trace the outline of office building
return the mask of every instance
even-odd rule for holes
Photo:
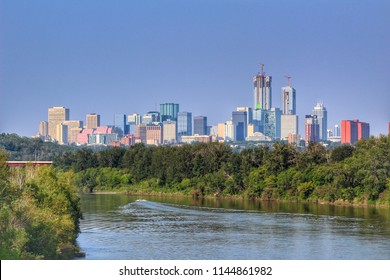
[[[130,125],[137,125],[142,123],[142,119],[141,115],[137,113],[134,113],[127,116],[127,123]]]
[[[278,108],[270,108],[272,109],[263,111],[263,127],[264,125],[263,133],[264,135],[269,137],[273,139],[274,140],[280,139],[281,135],[281,110]]]
[[[369,124],[364,122],[360,122],[359,120],[342,120],[341,125],[341,144],[347,144],[345,143],[354,144],[362,138],[367,139],[370,137],[370,129]]]
[[[247,123],[248,125],[253,123],[253,111],[251,107],[237,107],[236,111],[240,112],[244,112],[244,110],[247,114]]]
[[[182,136],[181,142],[184,143],[188,144],[195,143],[210,143],[212,138],[211,136],[207,135],[194,135],[190,136]]]
[[[53,107],[48,109],[48,134],[52,140],[55,140],[59,142],[64,142],[60,139],[56,137],[57,133],[57,126],[63,122],[69,120],[69,109],[64,107]]]
[[[308,146],[309,142],[319,142],[320,140],[319,135],[320,131],[320,127],[318,121],[318,119],[316,115],[306,115],[305,118],[305,141]]]
[[[85,128],[88,129],[94,129],[100,126],[100,115],[95,113],[91,113],[86,115],[86,124]]]
[[[194,124],[193,129],[194,129],[193,134],[196,135],[196,134],[201,135],[207,135],[207,117],[205,116],[195,116],[193,119]]]
[[[146,144],[151,145],[159,145],[162,143],[163,139],[162,134],[163,132],[161,123],[157,122],[154,122],[154,123],[146,125]]]
[[[296,90],[292,87],[289,85],[285,87],[282,87],[282,103],[281,101],[282,107],[282,114],[287,115],[296,115]]]
[[[58,123],[56,127],[56,135],[55,139],[60,145],[64,145],[68,144],[68,126],[62,123]]]
[[[143,115],[141,121],[142,119],[141,123],[148,124],[154,123],[155,122],[159,122],[160,118],[160,116],[159,112],[151,111]]]
[[[115,114],[114,121],[114,126],[116,130],[116,133],[118,133],[118,136],[121,137],[124,135],[129,133],[129,127],[127,123],[126,115],[124,114]]]
[[[327,139],[327,111],[325,107],[324,108],[324,104],[319,102],[314,108],[312,111],[312,115],[314,116],[315,115],[317,116],[317,120],[319,127],[319,141],[326,141]]]
[[[192,134],[192,113],[188,112],[179,112],[178,115],[177,126],[178,124],[177,130],[178,128],[178,134],[179,140],[181,136],[191,136]]]
[[[138,143],[142,143],[146,144],[147,142],[147,131],[146,127],[148,127],[144,124],[137,124],[139,125],[135,125],[135,130],[134,134],[135,142]]]
[[[235,139],[235,127],[232,121],[227,121],[225,125],[225,141],[234,141]]]
[[[338,124],[335,124],[333,132],[333,137],[340,137],[341,135],[340,128]]]
[[[41,121],[39,124],[39,133],[38,131],[39,136],[43,136],[45,139],[48,135],[48,122],[46,121]]]
[[[245,139],[247,136],[247,119],[248,121],[247,112],[245,111],[233,111],[232,114],[232,122],[234,126],[234,132],[235,130],[234,139],[236,141],[245,141]]]
[[[78,120],[67,120],[69,121],[64,121],[63,124],[67,126],[68,131],[67,132],[68,137],[67,142],[69,144],[73,144],[77,143],[77,138],[79,133],[82,131],[83,127],[83,122]]]
[[[218,123],[217,134],[218,138],[221,138],[219,139],[224,140],[225,138],[225,128],[226,124],[224,123]]]
[[[166,144],[172,144],[177,142],[177,125],[176,121],[167,120],[169,121],[163,121],[163,143]]]
[[[281,139],[286,140],[288,140],[288,138],[290,134],[297,135],[298,133],[298,116],[294,114],[283,114],[285,115],[281,115]]]
[[[260,73],[259,73],[253,77],[254,93],[254,110],[267,110],[271,109],[272,105],[272,87],[271,85],[272,81],[272,77],[270,76],[266,76],[262,69]]]
[[[167,120],[176,121],[179,110],[179,104],[171,103],[163,103],[165,104],[160,104],[160,122],[163,122]]]

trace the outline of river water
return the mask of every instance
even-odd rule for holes
[[[335,260],[340,259],[354,260],[367,259],[390,259],[390,209],[385,209],[292,203],[268,203],[243,200],[196,200],[189,198],[138,197],[119,194],[81,194],[81,201],[84,218],[81,222],[81,233],[78,238],[78,243],[82,250],[86,252],[86,259],[95,259],[116,260],[120,259],[141,260],[161,259],[165,260],[188,259],[235,259],[239,260],[252,259],[300,260],[323,259]]]

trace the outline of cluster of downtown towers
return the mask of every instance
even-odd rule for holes
[[[298,128],[298,116],[296,112],[296,91],[290,84],[290,79],[287,86],[281,88],[282,108],[276,108],[272,106],[272,77],[267,75],[262,71],[253,77],[254,99],[253,107],[237,107],[236,111],[232,111],[232,119],[211,127],[207,125],[207,116],[192,116],[192,112],[183,112],[179,110],[179,104],[171,103],[160,104],[160,111],[150,111],[142,116],[136,113],[128,115],[124,114],[115,114],[113,126],[100,126],[100,115],[95,113],[87,114],[86,123],[84,127],[82,121],[75,121],[69,120],[69,109],[62,107],[55,107],[49,108],[48,121],[39,122],[39,136],[63,144],[108,144],[115,143],[131,145],[135,143],[156,144],[166,144],[198,142],[208,142],[213,140],[224,141],[263,141],[286,140],[290,143],[300,143],[300,138]],[[304,139],[306,143],[325,141],[329,135],[340,138],[340,130],[337,124],[333,132],[327,129],[327,111],[322,103],[317,103],[310,115],[305,115],[305,135]]]

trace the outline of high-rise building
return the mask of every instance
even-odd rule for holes
[[[142,119],[141,115],[137,113],[134,113],[127,116],[127,121],[129,125],[137,125],[143,123],[142,120]]]
[[[247,119],[248,121],[247,112],[245,111],[233,111],[232,114],[232,122],[234,126],[235,135],[234,136],[234,140],[237,141],[244,141],[247,136]]]
[[[193,134],[203,135],[207,135],[207,117],[205,116],[196,116],[193,118],[194,124],[193,128],[194,128]]]
[[[67,120],[69,120],[69,109],[64,107],[53,107],[48,109],[48,134],[51,138],[53,140],[57,140],[59,143],[60,141],[61,140],[56,138],[57,132],[57,125],[58,125]]]
[[[151,111],[148,112],[142,116],[142,123],[146,124],[150,124],[155,122],[159,122],[160,120],[160,116],[159,112]]]
[[[135,125],[135,130],[134,137],[136,142],[138,139],[138,142],[146,144],[147,142],[147,132],[146,125],[144,124],[137,124],[139,125]]]
[[[181,136],[191,136],[192,134],[192,113],[188,112],[179,112],[178,115],[177,125],[178,125],[178,134],[179,140]]]
[[[162,135],[163,131],[162,128],[161,123],[157,122],[154,122],[154,123],[146,125],[146,144],[151,145],[159,145],[161,144],[163,139]]]
[[[160,104],[160,122],[165,122],[163,121],[169,120],[176,121],[177,119],[177,115],[179,111],[179,104],[171,103],[163,103],[165,104]]]
[[[327,139],[327,111],[325,107],[324,108],[324,104],[319,102],[314,108],[312,111],[312,115],[314,116],[315,115],[317,116],[317,120],[319,127],[319,141],[326,141]]]
[[[68,126],[62,123],[58,123],[56,127],[56,136],[55,138],[58,143],[59,144],[64,145],[68,144]]]
[[[272,77],[270,76],[266,76],[262,69],[258,74],[253,77],[254,93],[254,110],[261,110],[259,109],[267,110],[271,109],[272,105],[272,87],[271,85],[272,81]]]
[[[338,124],[335,124],[333,131],[333,136],[336,137],[340,137],[341,135],[340,128]]]
[[[225,128],[226,124],[224,123],[218,123],[218,130],[217,134],[220,139],[223,140],[225,139]]]
[[[248,125],[253,123],[253,111],[251,107],[237,107],[236,111],[241,112],[245,112],[243,111],[247,112],[247,123]]]
[[[234,141],[235,139],[235,127],[232,121],[227,121],[225,125],[225,141]]]
[[[166,144],[172,144],[177,142],[177,126],[176,121],[167,120],[169,121],[163,121],[163,143]]]
[[[46,121],[41,121],[39,124],[39,136],[47,137],[48,135],[48,122]]]
[[[67,143],[69,144],[73,144],[77,143],[77,138],[79,133],[82,131],[83,127],[83,122],[78,120],[67,120],[69,121],[64,121],[62,124],[66,125],[68,130],[67,133],[67,138],[68,136]]]
[[[296,115],[296,90],[292,87],[289,85],[285,87],[282,87],[282,114],[287,115]]]
[[[281,116],[281,139],[286,140],[288,140],[288,138],[290,134],[294,135],[298,135],[298,116],[294,114],[284,114],[282,115]]]
[[[363,138],[368,139],[370,136],[370,129],[369,124],[364,122],[360,122],[359,120],[342,120],[341,125],[341,144],[350,143],[348,144],[353,144],[357,142],[359,140]]]
[[[306,115],[305,118],[305,141],[307,145],[310,142],[319,142],[320,138],[319,140],[320,127],[318,121],[318,119],[316,115]]]
[[[121,137],[124,135],[129,133],[129,127],[127,123],[126,115],[124,114],[115,114],[114,123],[114,127],[115,127],[119,137]]]
[[[270,108],[272,109],[263,111],[263,118],[262,116],[264,126],[263,133],[264,135],[269,137],[273,139],[273,140],[280,139],[281,135],[281,110],[278,108]]]
[[[86,115],[86,129],[92,129],[96,128],[100,126],[100,115],[95,113],[91,113]]]

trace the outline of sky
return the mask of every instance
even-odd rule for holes
[[[39,121],[47,120],[48,107],[63,106],[70,109],[70,118],[85,121],[86,114],[94,112],[100,114],[102,125],[113,124],[114,113],[132,114],[136,112],[142,115],[148,111],[159,110],[159,104],[169,102],[178,103],[181,110],[207,116],[209,126],[230,120],[232,112],[239,106],[253,106],[253,88],[252,77],[260,71],[260,63],[265,64],[264,72],[272,77],[273,107],[281,107],[281,87],[286,85],[286,75],[292,76],[291,82],[297,93],[297,112],[300,119],[299,134],[304,135],[304,115],[309,114],[317,102],[323,102],[328,112],[328,128],[332,127],[343,119],[357,119],[370,123],[372,135],[386,134],[390,115],[390,94],[389,90],[390,72],[390,1],[386,0],[201,0],[55,0],[0,0],[0,132],[15,133],[25,136],[36,135]]]

